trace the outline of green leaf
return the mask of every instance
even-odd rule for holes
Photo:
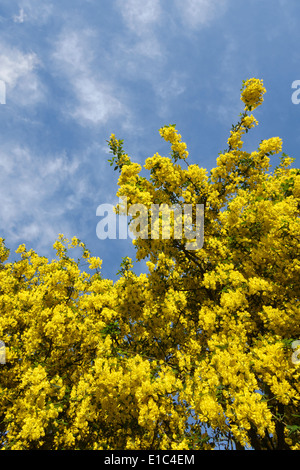
[[[288,425],[286,426],[289,431],[289,436],[294,433],[297,432],[299,432],[300,430],[300,426],[296,425]]]

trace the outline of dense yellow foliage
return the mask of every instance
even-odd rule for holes
[[[109,144],[114,156],[111,161],[120,172],[118,196],[127,196],[128,210],[132,204],[200,204],[205,206],[204,245],[201,250],[187,251],[184,240],[172,238],[164,240],[134,239],[138,260],[147,259],[148,272],[138,276],[133,272],[130,258],[122,261],[119,280],[114,283],[101,277],[101,260],[91,256],[83,243],[75,237],[70,242],[61,235],[55,243],[56,258],[51,261],[20,245],[20,261],[8,263],[8,252],[1,238],[0,251],[0,338],[6,344],[6,364],[0,364],[0,447],[7,449],[205,449],[219,448],[299,449],[300,411],[300,365],[292,362],[292,342],[300,338],[300,220],[300,171],[292,167],[292,160],[283,153],[278,166],[271,172],[271,167],[282,150],[282,141],[277,137],[262,141],[253,153],[244,152],[242,136],[259,123],[250,112],[263,102],[264,87],[261,80],[251,79],[243,84],[241,98],[245,106],[239,122],[230,132],[227,151],[218,155],[216,167],[209,172],[195,164],[189,164],[187,147],[174,125],[162,127],[160,134],[171,146],[171,157],[155,155],[145,161],[145,170],[150,172],[150,178],[141,177],[142,166],[133,162],[123,150],[121,141],[112,134]],[[69,255],[71,249],[83,251],[81,259],[76,261]],[[91,269],[88,273],[79,268],[82,261]]]

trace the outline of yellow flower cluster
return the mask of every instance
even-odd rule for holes
[[[231,150],[239,150],[243,147],[243,142],[241,138],[243,134],[248,132],[248,130],[254,127],[258,124],[258,122],[254,117],[253,115],[245,115],[242,119],[240,123],[237,127],[237,129],[233,130],[230,132],[230,136],[227,142]]]
[[[276,153],[280,153],[282,150],[282,141],[283,140],[278,137],[274,137],[267,140],[264,140],[260,143],[259,148],[259,153],[263,155],[271,152]]]
[[[178,155],[178,158],[182,159],[186,159],[188,157],[187,144],[181,141],[181,136],[175,128],[174,126],[164,126],[166,127],[162,127],[159,131],[160,134],[166,141],[171,143],[171,148],[174,153]]]
[[[263,85],[263,81],[255,78],[251,78],[246,81],[243,85],[241,96],[241,100],[245,103],[245,110],[253,110],[263,103],[263,94],[267,92]]]
[[[231,134],[228,140],[228,144],[231,149],[241,149],[243,145],[243,141],[241,139],[242,134],[242,130],[238,130],[240,131],[231,131]]]
[[[158,188],[162,186],[168,187],[170,191],[174,191],[177,188],[181,186],[184,178],[184,173],[179,165],[174,165],[171,160],[171,159],[167,157],[162,157],[157,152],[154,156],[146,159],[144,167],[148,170],[152,170],[153,176],[153,181],[155,176],[155,187]]]

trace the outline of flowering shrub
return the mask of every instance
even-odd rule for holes
[[[200,250],[188,251],[183,240],[173,238],[157,240],[138,238],[134,240],[137,259],[147,259],[148,272],[137,276],[128,257],[122,261],[119,279],[115,283],[101,277],[101,259],[91,256],[83,243],[75,237],[70,242],[61,235],[55,243],[56,257],[51,262],[23,245],[19,246],[20,261],[8,263],[8,250],[0,239],[0,339],[6,344],[6,363],[0,365],[0,446],[4,449],[206,449],[221,448],[288,449],[299,450],[299,430],[300,370],[298,364],[291,361],[293,341],[300,337],[299,233],[300,171],[292,167],[293,160],[283,153],[275,169],[271,172],[271,164],[282,151],[282,141],[277,137],[262,141],[258,149],[250,153],[243,150],[242,136],[259,123],[250,112],[263,102],[264,87],[261,80],[251,79],[244,83],[241,98],[246,105],[239,122],[232,128],[228,141],[228,149],[218,156],[215,168],[209,173],[197,165],[188,163],[188,151],[174,125],[163,127],[159,134],[172,145],[170,158],[156,154],[144,162],[150,178],[140,176],[141,166],[133,162],[123,149],[123,142],[112,135],[108,143],[113,154],[111,163],[120,173],[118,196],[127,196],[128,208],[139,201],[149,207],[153,204],[205,204],[204,247]],[[69,254],[73,248],[82,249],[82,257],[76,261]],[[80,268],[83,261],[89,269],[87,273]]]

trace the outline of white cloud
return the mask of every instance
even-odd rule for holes
[[[183,93],[186,89],[185,81],[187,77],[186,78],[186,74],[173,71],[168,78],[163,81],[159,83],[156,92],[164,99],[171,99]]]
[[[25,13],[24,15],[24,10],[22,7],[19,12],[19,15],[14,15],[13,17],[13,21],[16,23],[23,23],[27,15]]]
[[[27,105],[34,104],[42,99],[44,95],[43,87],[37,75],[36,70],[40,62],[36,54],[34,53],[22,53],[19,49],[10,47],[2,43],[0,46],[0,61],[1,65],[0,74],[0,78],[6,85],[6,96],[7,102],[12,102],[18,105]]]
[[[146,32],[158,22],[161,15],[160,0],[127,0],[125,3],[124,0],[117,0],[117,6],[121,13],[125,22],[129,29],[139,35],[142,35]]]
[[[91,46],[92,40],[96,37],[92,30],[86,29],[80,32],[73,30],[65,29],[61,34],[56,42],[54,43],[55,47],[53,57],[58,63],[59,68],[65,73],[78,75],[81,74],[87,74],[89,70],[93,57],[92,48]]]
[[[175,0],[175,4],[180,13],[183,22],[186,23],[189,28],[194,29],[204,26],[211,22],[214,18],[223,14],[226,8],[228,0],[184,0],[184,2],[181,0]]]
[[[169,112],[169,105],[173,103],[176,98],[186,91],[186,81],[187,77],[185,73],[173,71],[168,78],[160,80],[155,89],[156,94],[160,97],[160,115],[163,116]]]
[[[116,0],[116,6],[117,10],[121,15],[124,23],[129,33],[129,37],[123,38],[124,48],[124,54],[136,57],[142,56],[148,59],[152,59],[156,60],[164,55],[164,45],[160,42],[156,33],[158,25],[159,27],[163,18],[163,11],[160,5],[160,0],[145,0],[141,2],[140,0]]]
[[[65,231],[72,233],[71,224],[66,218],[67,211],[74,209],[74,202],[79,206],[81,196],[88,191],[86,184],[80,188],[78,182],[78,172],[82,173],[79,156],[70,160],[65,154],[57,155],[47,155],[42,159],[31,151],[29,147],[8,143],[2,146],[0,153],[0,215],[1,227],[5,229],[6,236],[12,243],[37,242],[39,247],[49,247],[55,240],[60,232]],[[73,200],[73,205],[68,202],[69,197]]]
[[[53,13],[53,6],[51,2],[42,2],[39,0],[19,0],[19,8],[20,6],[19,14],[13,16],[13,21],[17,23],[29,22],[34,23],[45,24]]]
[[[126,110],[117,96],[116,89],[111,80],[106,80],[103,76],[99,79],[99,65],[93,55],[93,45],[95,38],[94,32],[89,30],[79,32],[75,31],[64,31],[58,40],[55,45],[55,50],[53,54],[54,66],[57,79],[63,82],[67,79],[73,92],[75,100],[75,104],[69,105],[68,114],[76,119],[83,125],[105,123],[109,118],[126,114]]]
[[[0,58],[1,68],[0,73],[2,81],[3,80],[12,87],[14,87],[19,79],[31,73],[37,64],[38,62],[36,54],[32,53],[24,54],[16,48],[11,48],[4,46],[6,45],[1,44],[1,49]]]
[[[79,104],[71,113],[73,117],[81,121],[88,122],[95,124],[107,122],[105,121],[111,117],[121,114],[123,107],[120,101],[113,95],[113,91],[110,86],[92,77],[87,75],[84,75],[80,77],[74,77],[73,86],[76,93]]]

